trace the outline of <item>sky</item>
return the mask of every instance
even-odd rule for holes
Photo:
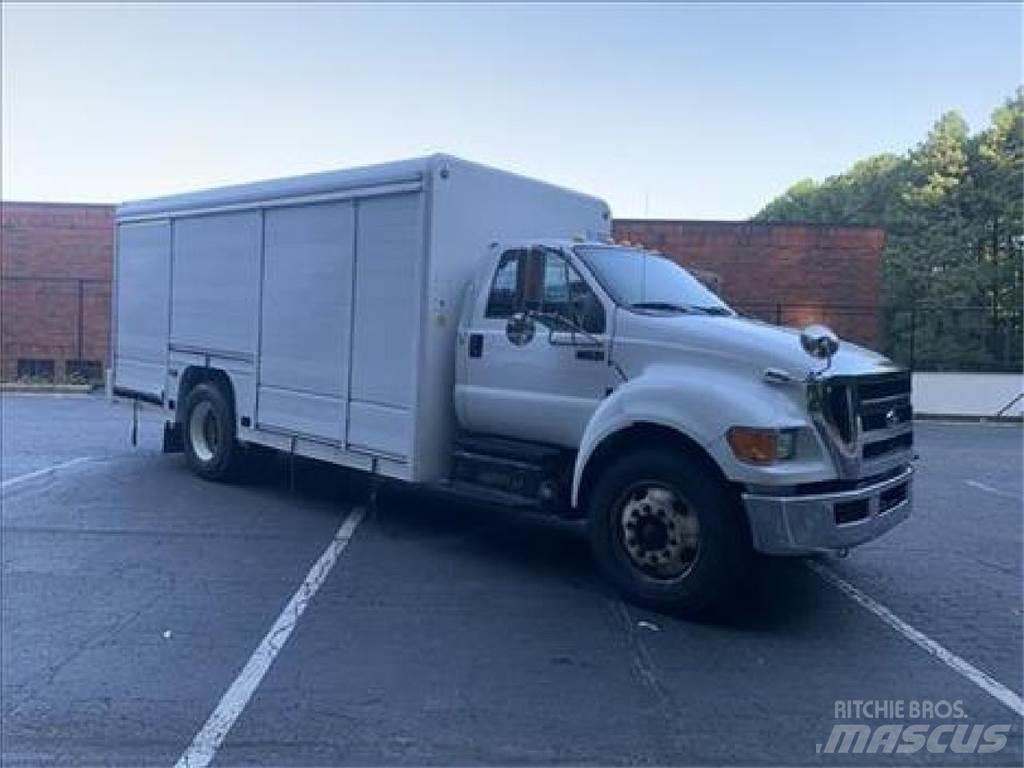
[[[943,111],[958,109],[976,131],[1022,81],[1022,13],[1020,4],[645,4],[474,4],[403,5],[230,3],[21,5],[4,1],[2,13],[2,197],[9,200],[116,202],[221,185],[406,158],[442,151],[599,195],[619,217],[743,219],[800,178],[835,175],[869,154],[904,151],[920,141]]]

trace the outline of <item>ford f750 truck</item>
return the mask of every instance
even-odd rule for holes
[[[112,386],[116,395],[151,402],[166,412],[165,447],[182,446],[195,473],[212,481],[230,478],[256,445],[505,505],[586,521],[597,561],[626,596],[661,609],[701,610],[735,590],[753,551],[776,555],[840,551],[875,538],[910,515],[913,446],[909,374],[878,354],[841,342],[820,325],[800,332],[742,318],[675,262],[653,251],[611,243],[609,209],[602,200],[439,154],[421,159],[122,204],[118,210]]]

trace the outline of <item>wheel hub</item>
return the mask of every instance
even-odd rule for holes
[[[696,516],[685,501],[672,489],[658,483],[645,483],[632,488],[626,495],[620,511],[620,530],[625,551],[632,564],[650,576],[663,579],[680,577],[688,571],[696,559],[699,541],[699,524]]]
[[[661,520],[647,516],[642,518],[637,529],[637,537],[640,548],[645,551],[658,551],[664,549],[670,541],[669,530],[666,524]]]
[[[197,404],[190,416],[188,426],[188,437],[193,451],[197,458],[204,462],[212,461],[217,451],[220,441],[220,431],[216,416],[211,405],[204,401]]]

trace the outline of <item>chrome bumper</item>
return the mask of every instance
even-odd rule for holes
[[[911,513],[913,468],[908,466],[899,474],[873,485],[853,490],[818,495],[774,496],[747,493],[742,495],[751,531],[754,549],[765,554],[794,555],[849,548],[876,538],[907,518]]]

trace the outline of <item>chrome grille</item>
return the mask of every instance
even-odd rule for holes
[[[913,431],[911,397],[911,378],[908,372],[855,380],[857,408],[860,417],[863,443],[862,456],[865,462],[876,462],[895,454],[902,455],[913,448]]]
[[[859,377],[838,377],[816,382],[809,388],[809,406],[815,425],[828,446],[842,478],[849,479],[880,472],[906,462],[913,445],[913,415],[911,403],[911,379],[908,371]]]

